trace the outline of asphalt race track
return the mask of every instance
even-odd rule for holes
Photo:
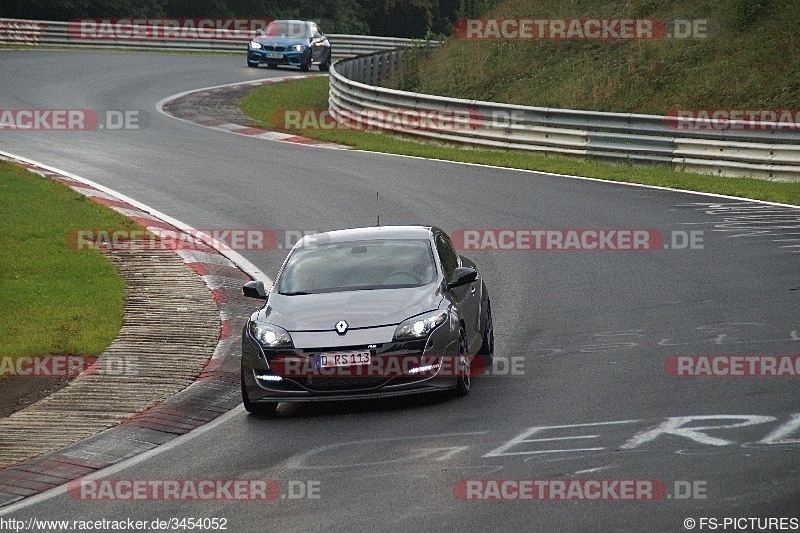
[[[348,531],[385,530],[684,531],[684,519],[768,517],[800,518],[800,379],[796,377],[673,377],[664,370],[665,361],[672,355],[800,356],[800,210],[708,196],[539,174],[273,142],[206,129],[157,113],[156,102],[179,91],[297,72],[247,68],[243,57],[154,53],[117,53],[82,51],[0,51],[0,109],[136,110],[146,119],[139,130],[47,131],[0,131],[0,149],[92,179],[199,229],[261,228],[278,234],[375,224],[377,190],[382,224],[433,223],[450,232],[462,229],[652,229],[660,232],[667,247],[648,251],[464,251],[481,267],[492,297],[498,363],[493,375],[476,379],[469,397],[450,400],[438,398],[320,406],[284,405],[277,420],[248,416],[240,407],[195,436],[103,477],[111,479],[272,479],[282,491],[274,501],[85,501],[62,494],[29,504],[2,518],[115,519],[226,518],[229,531],[303,530]],[[667,491],[654,500],[563,501],[553,492],[551,501],[483,501],[461,499],[465,494],[489,495],[487,480],[648,480]],[[274,275],[286,252],[280,250],[240,252],[269,275]],[[672,245],[692,230],[703,239],[693,249]]]

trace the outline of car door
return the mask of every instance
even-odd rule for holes
[[[472,283],[458,287],[449,290],[450,300],[457,309],[459,315],[464,321],[468,347],[473,347],[480,339],[479,316],[479,295],[476,287],[480,282],[480,278]],[[448,282],[452,280],[456,268],[462,266],[460,256],[456,253],[448,236],[442,232],[435,235],[435,242],[437,251],[443,270],[445,281]]]
[[[325,48],[326,39],[319,28],[316,24],[312,24],[311,27],[312,38],[311,43],[313,63],[320,63],[324,61],[326,53]]]

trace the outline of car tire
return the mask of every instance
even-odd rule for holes
[[[307,60],[303,62],[300,66],[300,70],[304,72],[308,72],[310,70],[311,66],[311,54],[309,54]]]
[[[470,363],[469,355],[467,351],[466,336],[463,327],[460,331],[459,348],[457,367],[458,368],[456,380],[456,386],[453,394],[458,397],[466,396],[469,392],[471,388]]]
[[[255,62],[248,60],[247,63],[248,67],[252,68],[256,68],[259,66],[259,62]]]
[[[328,58],[323,62],[319,64],[319,70],[323,72],[328,72],[331,64],[331,58],[329,55]]]
[[[486,325],[483,334],[482,344],[477,355],[480,355],[483,361],[487,366],[491,364],[493,360],[494,348],[493,319],[492,320],[491,302],[487,299],[487,314]]]
[[[243,374],[241,377],[241,386],[242,400],[245,410],[250,413],[259,415],[272,416],[276,414],[278,403],[276,402],[260,403],[252,403],[247,392]]]

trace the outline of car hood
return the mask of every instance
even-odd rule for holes
[[[258,319],[281,327],[289,331],[331,331],[339,320],[345,320],[351,329],[395,325],[410,317],[438,308],[442,298],[436,283],[416,288],[365,290],[305,295],[284,296],[276,292],[271,293],[265,307],[260,310]]]
[[[294,37],[281,37],[258,37],[253,40],[263,45],[276,45],[289,47],[290,46],[300,44],[308,46],[310,41],[306,38]]]

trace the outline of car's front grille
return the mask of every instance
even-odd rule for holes
[[[263,49],[267,51],[284,51],[286,50],[286,46],[280,45],[263,45]]]
[[[375,388],[381,386],[386,380],[386,378],[374,377],[341,376],[339,377],[323,377],[293,378],[296,382],[310,390],[319,391],[334,391],[361,390]]]

